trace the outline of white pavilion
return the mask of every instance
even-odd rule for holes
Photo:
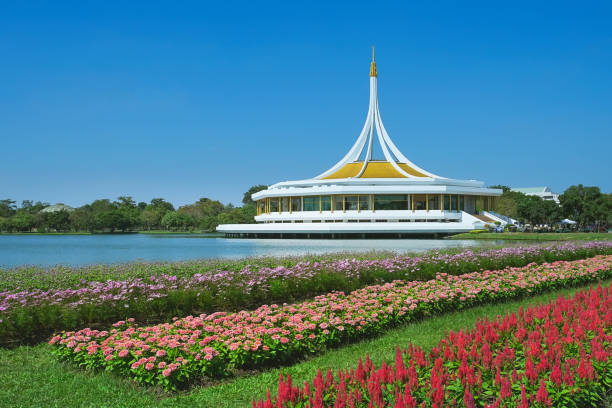
[[[369,108],[363,129],[352,147],[344,157],[328,170],[311,179],[279,182],[251,196],[257,203],[256,224],[227,224],[218,226],[217,231],[225,233],[226,237],[285,238],[408,237],[418,235],[440,236],[480,229],[501,220],[489,212],[494,206],[495,198],[502,194],[501,190],[484,188],[484,183],[476,180],[459,180],[438,176],[416,165],[403,155],[390,138],[382,122],[380,114],[377,93],[377,69],[373,53],[370,71],[370,89]]]

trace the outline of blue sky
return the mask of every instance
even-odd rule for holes
[[[180,206],[205,196],[237,204],[248,186],[311,177],[329,168],[346,153],[361,129],[367,111],[370,46],[376,44],[381,114],[390,136],[407,157],[425,169],[445,177],[475,179],[514,186],[549,186],[560,193],[571,184],[599,185],[606,192],[612,191],[612,5],[605,2],[515,2],[495,6],[490,2],[222,2],[1,2],[0,8],[0,198],[29,199],[80,205],[97,199],[131,195],[140,202],[161,196]]]

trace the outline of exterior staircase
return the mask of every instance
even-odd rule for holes
[[[493,223],[496,221],[491,218],[490,218],[485,215],[477,214],[470,214],[474,217],[486,223]]]

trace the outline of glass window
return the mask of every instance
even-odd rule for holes
[[[415,195],[413,196],[414,204],[414,209],[417,210],[426,210],[426,196],[424,195]]]
[[[458,211],[458,196],[456,195],[452,195],[451,198],[451,207],[453,211]]]
[[[465,205],[464,200],[465,202],[464,197],[465,196],[461,195],[459,197],[459,209],[460,211],[464,211],[464,209]]]
[[[290,198],[287,197],[283,197],[281,200],[281,208],[282,212],[289,212],[289,208]]]
[[[357,210],[358,200],[358,199],[356,195],[354,196],[344,196],[344,207],[346,211]]]
[[[370,196],[368,195],[360,195],[359,198],[359,210],[370,210]]]
[[[439,195],[428,195],[428,208],[430,211],[435,210],[439,210],[440,208],[440,204]]]
[[[319,211],[320,201],[320,197],[318,196],[312,196],[308,197],[304,197],[303,200],[304,211]]]
[[[321,210],[324,211],[330,211],[331,209],[331,196],[321,196]]]
[[[265,212],[265,200],[259,200],[258,202],[259,210],[259,214],[264,214]]]
[[[277,198],[270,198],[270,212],[278,212],[279,210],[279,199]]]
[[[448,195],[444,195],[443,198],[444,206],[444,210],[446,211],[450,211],[450,196]]]
[[[343,211],[343,196],[341,195],[338,195],[334,196],[334,211]]]
[[[374,210],[408,210],[410,207],[410,203],[408,195],[374,195]]]
[[[291,211],[297,212],[301,212],[302,210],[302,202],[301,197],[292,197],[291,200]]]

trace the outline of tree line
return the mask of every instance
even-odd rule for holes
[[[264,184],[251,187],[244,195],[241,207],[235,207],[231,204],[224,205],[219,201],[208,198],[202,198],[195,203],[175,208],[171,203],[162,198],[154,198],[149,203],[141,202],[136,203],[130,196],[120,196],[114,201],[107,199],[100,199],[70,211],[63,210],[51,212],[42,211],[50,204],[24,200],[19,208],[14,200],[0,200],[0,232],[37,232],[60,231],[118,232],[159,230],[178,231],[214,231],[219,224],[253,223],[256,212],[255,204],[251,197],[253,193],[268,188]],[[495,211],[524,223],[535,225],[547,224],[552,225],[565,218],[577,221],[579,229],[603,230],[612,226],[612,194],[602,193],[598,187],[591,187],[580,185],[568,187],[559,197],[560,204],[534,196],[529,196],[519,192],[511,191],[509,187],[500,185],[491,187],[503,189],[503,193],[497,201]]]
[[[202,198],[192,204],[182,206],[177,209],[169,202],[162,198],[154,198],[148,203],[134,201],[131,196],[121,196],[113,201],[109,199],[99,199],[73,210],[61,209],[57,211],[42,211],[50,205],[39,201],[35,203],[31,200],[24,200],[19,207],[15,201],[10,199],[0,200],[0,232],[80,232],[119,232],[160,230],[177,231],[190,231],[197,230],[213,232],[219,224],[244,223],[253,223],[256,212],[255,203],[250,197],[254,193],[268,187],[264,185],[250,187],[244,194],[241,208],[229,204],[225,205],[219,201],[208,198]]]
[[[491,187],[503,189],[503,194],[498,198],[495,211],[501,214],[515,219],[524,224],[539,225],[545,224],[552,225],[566,218],[577,222],[578,229],[583,230],[587,229],[597,231],[604,230],[612,226],[612,194],[603,194],[597,186],[570,185],[559,197],[559,206],[553,201],[543,199],[537,196],[531,196],[515,191],[511,191],[509,187],[500,185]]]

